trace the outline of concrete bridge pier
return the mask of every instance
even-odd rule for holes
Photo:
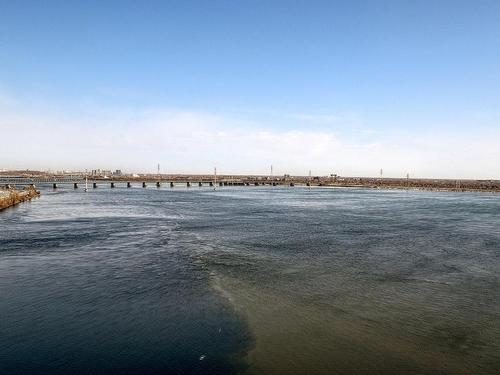
[[[170,187],[173,188],[174,186],[174,182],[170,182]]]
[[[143,188],[146,188],[147,184],[146,186],[146,182],[143,182],[142,185]]]
[[[160,181],[157,181],[156,183],[156,187],[159,188],[161,187],[161,185]]]
[[[75,182],[73,185],[74,189],[77,189],[78,187],[78,183]]]
[[[113,182],[110,183],[111,188],[115,188],[115,183]]]
[[[127,188],[131,188],[131,182],[127,182]]]

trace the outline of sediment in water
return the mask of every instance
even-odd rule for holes
[[[302,374],[306,373],[325,374],[398,374],[402,373],[423,374],[451,374],[490,373],[488,369],[477,372],[477,368],[459,355],[452,353],[444,355],[433,347],[424,347],[408,340],[401,335],[376,329],[367,322],[335,311],[305,304],[282,295],[277,295],[267,288],[260,290],[242,281],[217,275],[215,284],[235,307],[246,319],[255,341],[247,356],[248,369],[245,373],[249,375],[265,373],[270,374]]]

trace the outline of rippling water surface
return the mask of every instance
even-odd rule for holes
[[[0,213],[0,373],[102,373],[145,374],[149,373],[380,374],[498,374],[500,370],[500,196],[492,194],[286,188],[226,187],[214,192],[208,188],[99,188],[86,193],[66,187],[56,192],[43,188],[41,198]]]

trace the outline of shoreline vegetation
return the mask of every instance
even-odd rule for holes
[[[40,194],[33,185],[29,185],[31,186],[27,186],[22,190],[20,190],[8,187],[0,189],[0,211],[12,206],[16,205],[22,202],[27,201],[39,196]]]

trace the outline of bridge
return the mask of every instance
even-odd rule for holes
[[[206,186],[212,187],[217,186],[262,186],[266,185],[271,186],[295,186],[296,181],[285,181],[280,178],[272,179],[265,179],[261,177],[247,177],[221,176],[216,179],[212,176],[175,176],[168,178],[163,177],[155,178],[150,176],[142,178],[122,178],[124,177],[110,179],[98,178],[86,178],[80,174],[73,176],[35,176],[31,177],[19,176],[0,176],[0,185],[7,186],[30,185],[42,185],[51,184],[54,189],[58,188],[62,186],[71,186],[75,189],[82,187],[87,183],[89,188],[97,188],[100,186],[109,186],[111,189],[119,186],[130,188],[135,185],[145,188],[149,186],[156,186],[158,189],[164,185],[171,187],[182,186],[190,187],[195,186],[201,187]],[[306,181],[304,184],[309,185]]]
[[[88,178],[88,188],[96,188],[100,186],[106,186],[112,188],[123,186],[129,188],[136,185],[144,187],[157,187],[168,186],[172,188],[179,186],[191,187],[196,186],[286,186],[292,187],[298,185],[309,186],[358,187],[381,189],[408,189],[431,190],[462,191],[479,191],[500,192],[500,180],[467,180],[433,179],[387,178],[363,177],[348,177],[330,176],[316,177],[294,176],[281,176],[277,177],[267,176],[219,175],[215,179],[213,175],[144,175],[142,176],[122,176],[114,178]],[[50,184],[53,188],[57,188],[70,185],[76,190],[85,184],[85,175],[55,175],[10,176],[0,174],[0,186],[41,185]]]

